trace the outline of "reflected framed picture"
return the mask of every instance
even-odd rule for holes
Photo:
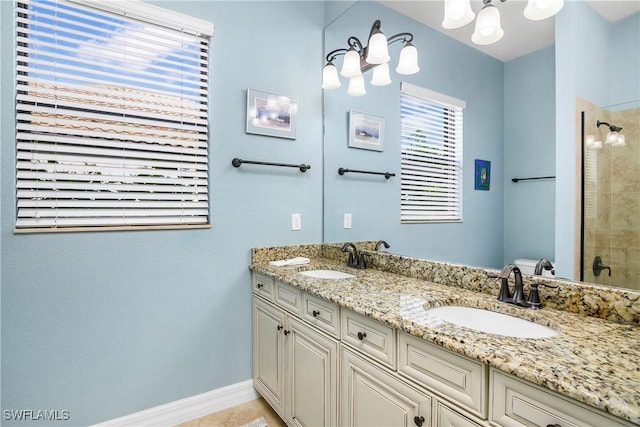
[[[384,145],[384,118],[372,115],[354,111],[349,111],[349,126],[348,147],[379,151],[383,151]]]
[[[264,92],[252,89],[247,89],[247,104],[246,133],[256,134],[283,138],[296,139],[296,131],[298,111],[298,100],[295,98]]]
[[[481,190],[490,191],[490,179],[491,163],[490,161],[475,159],[475,190]]]

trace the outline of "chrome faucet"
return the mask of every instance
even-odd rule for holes
[[[382,240],[381,240],[377,242],[374,249],[375,251],[379,251],[383,244],[386,249],[390,248],[390,246],[386,241]]]

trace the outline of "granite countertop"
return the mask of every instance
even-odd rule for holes
[[[259,272],[387,324],[428,341],[569,397],[640,425],[640,327],[548,308],[533,310],[498,302],[496,296],[372,269],[357,270],[331,259],[312,258],[311,263],[303,266],[273,267],[267,262],[254,262],[249,269]],[[424,308],[453,304],[487,309],[531,320],[560,331],[558,335],[548,338],[514,338],[479,332],[435,319],[425,313]],[[357,278],[334,280],[317,279],[297,274],[302,270],[332,269],[353,273]]]

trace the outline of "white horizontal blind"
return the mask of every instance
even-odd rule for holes
[[[403,83],[401,98],[401,223],[450,221],[462,221],[462,158],[463,114],[464,103],[460,101],[449,103],[450,98]]]
[[[22,0],[17,3],[16,169],[17,177],[17,229],[83,227],[176,226],[209,224],[208,170],[208,38],[111,13],[59,0]]]

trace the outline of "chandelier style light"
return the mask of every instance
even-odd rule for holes
[[[442,24],[443,28],[448,29],[453,29],[461,27],[470,23],[476,18],[475,30],[472,36],[472,41],[477,44],[482,45],[488,45],[497,42],[503,37],[504,33],[501,27],[500,16],[499,10],[492,4],[492,0],[483,0],[484,5],[476,17],[475,13],[471,10],[470,0],[444,0],[444,18]],[[540,20],[548,18],[558,13],[562,8],[564,4],[564,0],[529,0],[524,10],[524,16],[531,20]],[[499,0],[504,3],[507,0]]]
[[[327,90],[339,88],[341,84],[337,69],[333,63],[339,55],[344,55],[342,67],[339,74],[349,79],[348,94],[352,96],[363,96],[366,92],[363,73],[373,68],[371,83],[374,86],[384,86],[391,83],[388,64],[390,60],[388,46],[395,42],[400,41],[404,43],[396,69],[397,73],[407,75],[414,74],[419,71],[417,50],[412,43],[413,35],[407,32],[395,34],[387,39],[380,29],[382,21],[376,20],[371,27],[367,47],[356,37],[352,36],[347,39],[348,48],[341,48],[329,52],[326,57],[327,62],[323,69],[323,77],[322,88]]]

